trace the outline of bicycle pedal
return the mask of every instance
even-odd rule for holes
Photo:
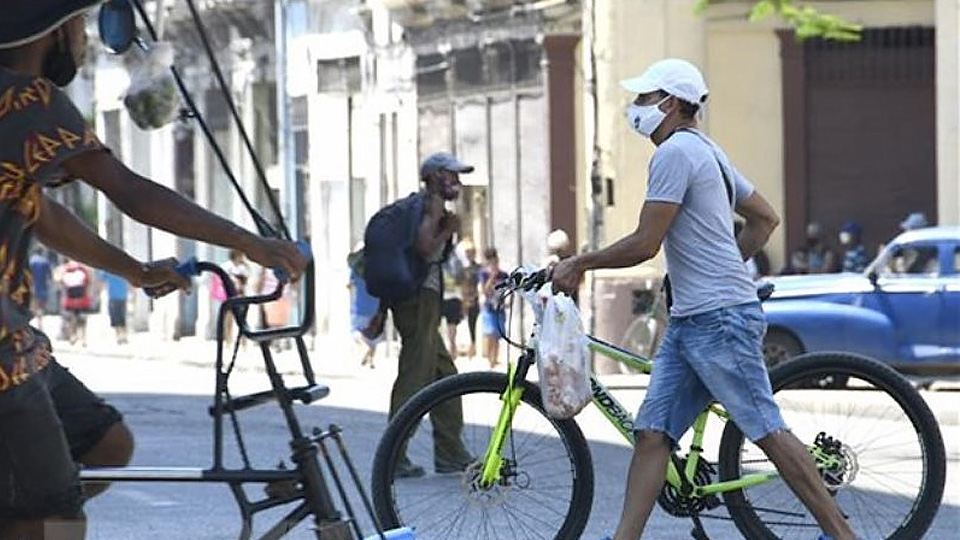
[[[298,482],[294,480],[282,480],[268,483],[264,488],[264,490],[267,496],[272,499],[280,499],[293,497],[298,493],[299,489]]]

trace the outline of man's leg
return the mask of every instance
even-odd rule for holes
[[[637,415],[635,426],[637,437],[635,448],[629,471],[623,511],[613,540],[636,540],[640,537],[664,482],[667,466],[673,443],[686,431],[694,419],[710,401],[710,395],[690,367],[681,351],[681,339],[682,323],[671,322],[657,353],[648,389]]]
[[[76,463],[88,466],[119,467],[126,466],[130,461],[134,449],[133,435],[122,419],[122,415],[104,400],[96,395],[57,362],[53,360],[48,368],[50,372],[49,382],[51,390],[51,395],[68,441],[72,457]],[[84,500],[98,495],[109,487],[109,483],[87,483],[83,487]]]
[[[801,441],[789,431],[779,431],[755,442],[773,462],[785,482],[809,510],[823,530],[835,540],[853,540],[857,538],[827,490],[816,468],[813,458]]]
[[[418,296],[393,308],[394,313],[393,320],[401,339],[401,348],[398,364],[398,373],[392,390],[389,415],[391,419],[409,398],[432,380],[434,372],[434,363],[433,356],[429,356],[433,351],[431,341],[436,333],[439,322],[436,317],[432,317],[426,304],[431,297],[428,291],[422,291]],[[438,314],[439,308],[434,308],[433,312]],[[438,296],[437,292],[432,294]]]
[[[694,327],[686,340],[684,352],[700,378],[746,436],[764,450],[777,467],[784,479],[810,511],[824,531],[836,540],[851,540],[855,538],[818,475],[811,457],[797,438],[789,432],[774,397],[762,353],[762,342],[767,323],[758,302],[745,305],[721,309],[691,317]]]
[[[5,479],[0,485],[0,540],[83,540],[85,533],[81,492],[76,469],[48,387],[49,365],[19,385],[0,392],[0,478]]]
[[[448,346],[447,347],[451,355],[456,355],[457,353],[456,343],[457,325],[454,323],[448,321],[446,324],[446,329]]]
[[[465,448],[462,439],[463,421],[462,401],[459,397],[445,402],[433,410],[430,416],[434,432],[434,444],[435,468],[440,472],[447,472],[453,470],[461,470],[473,458]],[[458,373],[453,358],[444,345],[440,334],[436,333],[434,339],[436,353],[432,356],[436,359],[434,380],[438,380]]]
[[[70,516],[54,516],[41,521],[32,521],[14,522],[5,527],[0,524],[0,540],[81,540],[85,539],[86,523],[84,517]]]
[[[641,535],[665,480],[666,471],[671,449],[670,439],[664,433],[653,431],[637,432],[637,439],[629,470],[622,512],[613,540],[638,540]]]
[[[134,445],[133,434],[124,422],[115,422],[93,447],[79,458],[79,462],[85,466],[96,467],[122,467],[128,465],[132,456]],[[84,499],[90,499],[104,492],[109,486],[108,481],[98,483],[87,483],[83,485]]]

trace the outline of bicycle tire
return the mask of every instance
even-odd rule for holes
[[[460,540],[471,538],[461,530],[455,535],[448,531],[438,534],[421,522],[404,522],[403,509],[398,509],[397,492],[394,484],[397,465],[411,435],[415,434],[426,414],[449,399],[489,395],[498,404],[508,381],[506,374],[486,372],[474,372],[447,377],[424,388],[399,410],[386,429],[376,450],[372,473],[372,498],[377,517],[386,529],[406,526],[415,527],[419,540],[434,540],[445,537]],[[576,422],[571,419],[563,420],[551,419],[542,408],[539,388],[524,380],[524,390],[517,414],[537,413],[554,431],[553,436],[558,436],[569,459],[572,473],[569,504],[557,518],[562,519],[553,540],[578,540],[588,520],[592,506],[594,483],[592,460],[588,444]],[[461,474],[461,486],[469,497],[469,490],[478,489],[469,482],[470,469]],[[523,538],[523,527],[501,531],[511,538]],[[489,415],[490,426],[495,424],[500,410],[498,406],[483,413]],[[543,529],[543,523],[536,523],[536,538],[548,538],[549,531]],[[509,526],[510,516],[506,510],[491,507],[489,512],[484,511],[483,516],[494,516],[495,511],[502,511]],[[510,437],[504,446],[504,455],[509,453],[514,434],[515,418]],[[502,523],[482,529],[489,535],[491,527],[506,526]],[[555,488],[550,486],[549,497],[556,497]],[[443,505],[449,504],[453,498],[442,497]],[[460,516],[465,512],[452,512],[450,516]],[[524,466],[517,456],[518,470]],[[485,449],[488,437],[479,445]],[[464,405],[464,415],[467,416],[468,407]],[[539,480],[528,476],[531,483]],[[468,421],[467,426],[471,428],[475,425]]]
[[[898,471],[882,476],[876,472],[867,473],[862,469],[864,452],[876,450],[873,455],[892,452],[892,445],[876,447],[872,445],[891,431],[864,431],[873,438],[857,447],[844,443],[853,459],[848,461],[857,467],[847,485],[833,484],[835,498],[842,508],[874,509],[887,515],[896,508],[895,502],[907,510],[901,521],[892,525],[889,531],[881,530],[875,520],[871,529],[865,520],[851,515],[848,519],[858,536],[875,540],[878,532],[884,540],[913,540],[921,538],[930,527],[939,507],[943,494],[946,470],[945,447],[935,416],[921,395],[904,378],[889,367],[874,360],[852,354],[827,352],[802,355],[771,370],[770,374],[775,400],[784,395],[784,390],[795,392],[812,391],[803,382],[824,373],[840,373],[871,384],[891,398],[915,432],[919,453],[918,460],[922,465],[917,493],[912,502],[892,500],[884,491],[870,490],[878,485],[895,486],[905,472]],[[784,538],[773,530],[784,525],[784,511],[771,517],[769,525],[751,503],[747,493],[763,486],[724,493],[723,497],[732,518],[742,534],[750,540],[777,540]],[[742,473],[741,460],[746,453],[743,434],[732,421],[726,424],[721,440],[719,455],[719,472],[721,481],[738,479]],[[838,399],[833,401],[821,393],[803,414],[811,414],[817,407],[836,419],[842,416],[834,407],[851,406],[849,402],[874,400],[858,417],[873,417],[879,422],[889,422],[888,412],[876,407],[877,396],[873,394],[856,395],[856,386],[850,390],[820,390],[827,392],[838,392]],[[809,537],[816,522],[807,514],[805,530],[796,537]],[[885,457],[880,463],[909,463],[909,456]],[[783,509],[790,506],[773,504],[773,496],[757,494],[757,498],[769,505]],[[873,497],[887,505],[882,507],[861,504],[866,497]],[[863,485],[852,486],[861,472]],[[799,397],[793,406],[803,408]],[[853,415],[848,416],[843,421],[848,423]],[[887,479],[887,483],[879,482],[880,477]],[[791,503],[800,504],[794,496]],[[817,424],[822,428],[826,422]]]

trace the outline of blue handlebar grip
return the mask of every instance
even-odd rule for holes
[[[185,277],[196,277],[200,275],[200,271],[198,267],[198,261],[196,257],[190,257],[175,267],[177,273]]]
[[[190,257],[177,265],[174,269],[177,273],[184,277],[194,277],[199,276],[200,272],[198,265],[197,257]],[[157,297],[158,288],[145,288],[144,291],[147,295],[153,298]]]
[[[313,256],[311,246],[306,241],[301,239],[295,243],[299,250],[308,260],[312,260]],[[283,269],[279,268],[273,268],[272,270],[276,278],[281,282],[285,283],[289,281],[289,277]]]

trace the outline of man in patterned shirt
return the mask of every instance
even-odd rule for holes
[[[103,485],[80,485],[76,465],[126,465],[132,452],[133,440],[118,411],[96,396],[54,360],[47,337],[30,326],[32,277],[26,260],[33,236],[66,256],[121,276],[136,287],[151,287],[161,294],[188,287],[190,282],[175,272],[176,259],[142,263],[102,239],[69,211],[45,195],[43,189],[77,179],[103,192],[119,209],[140,222],[182,236],[240,250],[262,266],[282,268],[297,279],[307,262],[292,242],[262,238],[208,212],[167,189],[128,170],[101,143],[67,96],[59,88],[74,79],[86,48],[85,13],[102,0],[5,0],[0,25],[0,540],[77,539],[84,538],[83,501],[107,488]]]

